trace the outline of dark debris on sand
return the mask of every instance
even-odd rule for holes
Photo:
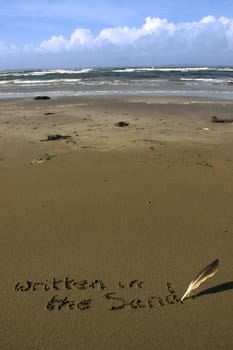
[[[36,100],[47,100],[52,99],[50,97],[46,96],[37,96],[33,99]]]
[[[129,125],[129,123],[128,122],[120,121],[115,124],[115,125],[119,127],[125,127]]]
[[[233,122],[233,118],[226,119],[222,119],[218,117],[214,116],[212,116],[211,121],[213,123],[229,123]]]
[[[42,141],[54,141],[58,140],[71,139],[71,136],[69,135],[51,134],[53,135],[48,135],[46,139],[39,140]]]

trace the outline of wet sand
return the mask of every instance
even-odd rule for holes
[[[212,116],[232,117],[232,102],[211,100],[158,98],[83,98],[52,99],[48,101],[10,100],[0,101],[0,156],[1,212],[0,216],[1,250],[1,318],[0,343],[2,349],[101,349],[231,349],[233,344],[232,324],[233,268],[233,220],[232,212],[233,182],[232,123],[216,124],[210,122]],[[182,305],[179,300],[190,282],[201,269],[216,258],[220,259],[219,271],[195,291],[196,298],[186,299]],[[70,136],[66,140],[42,141],[55,134]],[[121,121],[128,122],[129,126],[119,127],[115,124]]]

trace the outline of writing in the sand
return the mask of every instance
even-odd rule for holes
[[[49,294],[53,291],[53,295],[49,297],[45,308],[50,311],[73,310],[85,311],[94,308],[97,301],[97,295],[100,297],[103,302],[101,307],[107,307],[108,310],[115,311],[126,309],[132,309],[130,310],[162,307],[182,302],[180,300],[170,283],[166,284],[168,295],[163,297],[156,295],[152,295],[148,297],[135,297],[135,295],[132,297],[122,295],[122,291],[125,290],[140,291],[144,286],[144,282],[140,280],[136,279],[126,282],[117,282],[116,287],[117,291],[112,290],[106,291],[109,289],[104,281],[100,279],[90,280],[77,280],[67,277],[60,279],[54,277],[50,280],[40,281],[31,281],[27,280],[23,282],[17,282],[15,285],[15,291],[24,293],[27,292],[38,294],[38,292],[45,292]],[[75,298],[73,295],[74,292],[81,292]],[[93,291],[102,292],[95,295],[93,298]],[[67,295],[60,295],[62,291],[66,291]],[[72,297],[68,294],[72,293]],[[89,292],[89,296],[85,294]]]
[[[102,290],[107,288],[105,283],[101,280],[97,280],[89,281],[85,279],[81,280],[77,280],[67,277],[63,279],[52,278],[51,280],[47,280],[38,282],[39,281],[32,281],[18,282],[15,287],[15,290],[18,291],[26,292],[31,291],[42,291],[47,292],[51,290],[56,291],[62,290],[63,289],[70,290],[74,289],[79,290],[96,289],[100,289]],[[134,282],[131,283],[136,283],[136,281]]]

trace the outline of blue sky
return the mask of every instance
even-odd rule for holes
[[[0,69],[19,68],[35,68],[122,65],[191,64],[233,64],[233,0],[198,0],[194,1],[174,0],[107,0],[102,1],[90,0],[42,0],[38,1],[28,0],[0,0]]]

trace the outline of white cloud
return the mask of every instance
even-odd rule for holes
[[[68,47],[69,45],[69,41],[65,39],[62,35],[58,36],[53,36],[49,39],[42,42],[40,46],[40,49],[46,51],[59,51],[64,49]]]
[[[217,21],[216,20],[214,16],[209,16],[211,15],[207,16],[201,19],[199,23],[201,24],[202,23],[209,23]]]
[[[99,43],[108,41],[110,43],[118,45],[126,45],[132,43],[140,37],[140,30],[139,30],[135,28],[130,28],[126,26],[123,27],[109,28],[107,28],[102,30],[96,38],[95,41]]]
[[[48,40],[44,41],[40,46],[41,49],[50,50],[69,50],[75,47],[92,47],[101,46],[105,47],[106,43],[113,44],[119,46],[132,45],[137,46],[138,42],[143,40],[152,42],[157,45],[158,53],[162,45],[163,48],[167,47],[168,51],[172,40],[174,49],[177,43],[179,48],[181,41],[184,45],[183,49],[189,51],[190,49],[199,51],[202,47],[204,49],[212,46],[218,49],[223,47],[218,39],[221,39],[226,49],[232,47],[233,29],[233,20],[223,17],[217,19],[212,16],[206,16],[198,22],[179,23],[175,24],[165,19],[147,17],[144,24],[138,28],[125,26],[121,27],[106,28],[101,30],[99,34],[95,36],[91,34],[90,30],[79,28],[75,30],[69,39],[66,39],[62,36],[54,36]],[[151,48],[148,46],[148,54]],[[212,45],[208,45],[211,41]]]
[[[17,57],[20,53],[27,61],[30,67],[30,57],[33,53],[33,63],[41,62],[46,66],[46,62],[50,65],[56,55],[56,66],[73,65],[113,65],[166,64],[189,63],[222,64],[231,64],[233,57],[233,20],[225,17],[216,18],[209,15],[196,22],[176,23],[170,22],[166,19],[147,17],[144,24],[139,28],[126,26],[120,27],[105,28],[95,35],[88,29],[77,28],[68,39],[62,35],[54,36],[42,42],[39,47],[31,46],[18,47],[1,43],[0,44],[1,57],[5,56],[15,56],[14,60],[12,57],[9,61],[17,63]],[[0,63],[0,67],[4,69],[3,64]],[[43,58],[43,62],[39,59]]]
[[[93,37],[91,34],[90,30],[81,28],[77,29],[72,33],[72,34],[70,38],[69,45],[69,47],[72,47],[78,45],[83,45],[88,46],[92,44],[93,42]]]
[[[164,30],[170,33],[172,35],[176,27],[174,23],[170,22],[170,24],[167,19],[164,19],[147,17],[146,19],[146,23],[144,24],[142,28],[145,34],[150,34],[155,33],[158,35]]]

